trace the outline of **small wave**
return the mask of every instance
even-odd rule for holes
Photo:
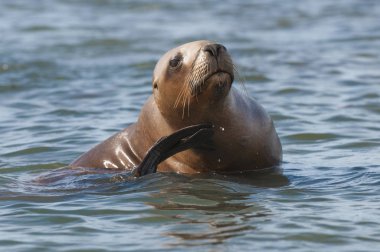
[[[59,148],[53,147],[40,146],[38,147],[33,147],[20,150],[3,154],[2,155],[2,156],[7,157],[12,157],[26,155],[34,154],[39,153],[53,152],[59,150]]]
[[[343,137],[344,136],[336,134],[330,133],[297,133],[295,134],[291,134],[286,136],[287,139],[292,140],[309,142],[310,141],[330,141],[339,139]]]

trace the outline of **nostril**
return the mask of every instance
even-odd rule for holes
[[[208,44],[210,45],[206,45],[203,49],[203,51],[207,52],[213,56],[216,56],[217,55],[217,51],[215,47],[214,48],[213,44]]]
[[[227,50],[225,46],[221,45],[220,44],[218,50],[221,51],[225,51],[226,53]]]

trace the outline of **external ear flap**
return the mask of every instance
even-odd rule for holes
[[[156,79],[156,75],[154,72],[152,78],[152,83],[153,89],[158,89],[158,81],[159,81],[157,77]]]

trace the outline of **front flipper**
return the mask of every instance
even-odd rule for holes
[[[200,124],[187,127],[177,131],[170,135],[162,138],[157,141],[148,151],[146,155],[141,164],[132,170],[132,175],[137,177],[142,176],[156,172],[158,164],[173,155],[179,152],[192,148],[199,148],[212,141],[211,138],[214,132],[212,124]]]

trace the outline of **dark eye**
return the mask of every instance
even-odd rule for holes
[[[174,68],[178,66],[180,63],[182,59],[183,58],[179,55],[177,55],[169,61],[169,63],[170,67]]]

